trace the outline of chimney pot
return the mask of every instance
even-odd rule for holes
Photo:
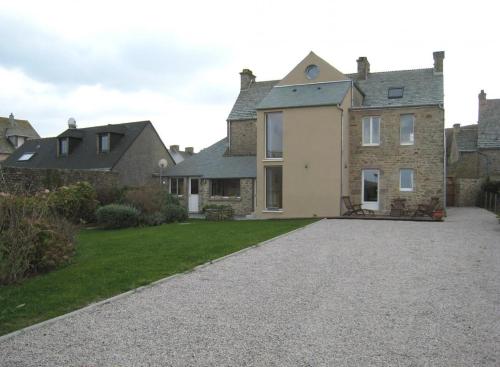
[[[179,145],[170,145],[170,150],[173,151],[179,151]]]
[[[9,118],[9,122],[12,127],[15,125],[15,121],[13,113],[10,113]]]
[[[68,120],[68,128],[71,129],[76,129],[77,127],[76,120],[72,117],[71,116]]]
[[[478,116],[478,122],[480,122],[483,111],[486,106],[487,102],[486,94],[484,90],[481,90],[481,91],[478,96],[479,101]]]
[[[435,51],[437,52],[433,52],[434,64],[434,74],[436,74],[438,75],[443,73],[443,61],[445,57],[445,52],[443,51]]]
[[[460,125],[461,124],[457,123],[453,125],[454,130],[456,130],[460,129]]]
[[[367,58],[368,57],[360,57],[357,59],[358,79],[359,80],[366,80],[368,77],[369,72],[370,74],[370,64]]]
[[[185,152],[189,154],[189,155],[193,155],[194,153],[194,147],[185,147]]]
[[[243,69],[241,73],[240,71],[241,81],[240,90],[245,90],[249,88],[251,84],[255,82],[256,78],[256,77],[250,69]]]

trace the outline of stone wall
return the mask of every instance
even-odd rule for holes
[[[0,190],[13,191],[21,190],[23,191],[34,192],[46,189],[54,189],[61,186],[67,185],[81,181],[87,181],[97,189],[102,188],[114,187],[118,186],[118,176],[115,172],[103,171],[77,170],[45,169],[19,168],[4,167],[0,169]]]
[[[256,120],[245,120],[243,121],[231,121],[229,127],[230,125],[230,149],[229,153],[236,155],[256,155],[256,140],[257,136],[256,125]]]
[[[480,171],[480,162],[481,156],[476,152],[460,152],[459,155],[458,160],[452,163],[449,163],[447,169],[447,176],[452,177],[471,178],[475,178],[479,177]]]
[[[253,212],[254,196],[253,197],[254,187],[253,179],[250,178],[246,179],[240,179],[240,198],[232,198],[212,197],[210,190],[210,180],[201,178],[199,191],[200,199],[200,210],[206,205],[214,204],[219,205],[229,205],[234,209],[235,215],[247,215]]]
[[[478,203],[479,197],[481,190],[481,186],[484,180],[477,178],[455,178],[455,206],[463,207],[464,206],[476,206]]]
[[[349,119],[350,141],[350,167],[349,171],[350,191],[353,202],[360,203],[362,186],[361,179],[363,169],[376,169],[380,170],[379,187],[379,211],[387,214],[390,210],[390,204],[394,198],[407,198],[407,207],[414,208],[420,203],[427,203],[432,196],[438,196],[442,206],[444,201],[444,111],[436,107],[426,107],[424,108],[396,108],[376,110],[351,110]],[[380,116],[380,146],[362,146],[362,118],[366,116]],[[415,118],[414,129],[414,145],[400,145],[400,118],[401,114],[413,114]],[[399,171],[404,168],[414,169],[414,190],[410,192],[399,191]]]
[[[489,176],[491,180],[500,180],[500,149],[480,149],[481,156],[479,157],[480,165],[480,173],[481,177],[485,177]]]

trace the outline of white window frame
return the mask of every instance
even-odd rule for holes
[[[362,145],[365,146],[378,146],[380,145],[380,141],[381,117],[379,116],[367,116],[362,118]],[[378,124],[379,126],[378,133],[379,131],[378,138],[379,143],[373,143],[373,127],[374,119],[378,119]],[[365,131],[364,127],[366,121],[370,124],[370,132],[369,143],[365,143]]]
[[[58,155],[64,157],[69,155],[69,138],[67,137],[63,137],[65,138],[59,138],[58,143]],[[63,141],[65,141],[67,150],[68,151],[64,152],[62,150]]]
[[[414,135],[415,127],[415,116],[412,114],[404,114],[400,115],[400,145],[414,145],[415,143],[415,133]],[[411,116],[412,118],[412,129],[411,134],[412,140],[409,142],[403,142],[402,139],[402,126],[401,121],[403,116]]]
[[[399,190],[402,192],[412,192],[415,190],[414,177],[414,169],[410,168],[401,168],[399,171]],[[409,171],[411,174],[411,188],[403,188],[401,184],[402,182],[402,172],[404,171]]]
[[[182,180],[183,182],[183,189],[184,187],[184,180],[183,176],[182,178],[176,177],[178,178],[170,178],[169,186],[169,190],[170,194],[175,195],[178,197],[183,197],[183,193],[179,194],[179,180]],[[176,193],[172,193],[172,181],[175,180],[177,181],[177,188]]]

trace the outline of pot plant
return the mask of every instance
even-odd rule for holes
[[[444,216],[444,210],[440,208],[438,208],[432,212],[432,218],[435,220],[442,220],[442,219]]]

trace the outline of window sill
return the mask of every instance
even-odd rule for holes
[[[379,144],[362,144],[362,147],[378,147],[381,145]]]
[[[283,209],[278,209],[274,210],[270,209],[266,209],[261,211],[264,213],[283,213]]]
[[[241,201],[241,197],[233,197],[215,196],[211,196],[209,199],[209,201],[232,201],[236,202],[237,201]]]
[[[261,161],[264,162],[282,162],[285,160],[282,158],[265,158]]]
[[[411,146],[416,144],[413,142],[411,143],[400,143],[401,146]]]
[[[400,190],[398,191],[403,192],[412,192],[415,190],[413,189],[406,189],[400,188]]]

